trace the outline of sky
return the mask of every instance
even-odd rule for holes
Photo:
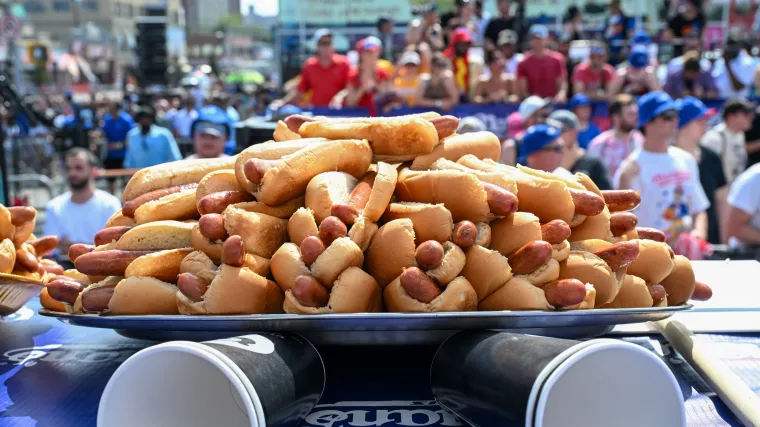
[[[278,11],[278,0],[241,0],[241,12],[247,13],[249,5],[254,5],[257,15],[272,16],[277,15]]]

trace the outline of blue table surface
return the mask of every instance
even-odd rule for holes
[[[119,365],[134,353],[156,342],[121,337],[115,331],[72,326],[38,314],[39,302],[35,299],[13,315],[0,319],[0,426],[27,427],[95,426],[99,399],[108,379]],[[318,405],[304,421],[303,426],[347,427],[354,426],[456,426],[465,424],[436,404],[429,388],[429,368],[437,346],[319,346],[319,350],[326,365],[327,379],[326,389]],[[737,426],[741,424],[698,375],[671,347],[658,336],[633,336],[622,338],[643,346],[663,356],[681,385],[685,400],[688,426]],[[735,372],[750,385],[756,393],[760,393],[760,335],[699,335],[699,339],[708,341]],[[359,371],[345,368],[349,366],[364,365],[367,369]]]

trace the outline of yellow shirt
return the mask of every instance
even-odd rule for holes
[[[419,78],[418,76],[411,80],[399,77],[394,80],[394,85],[395,91],[398,95],[401,98],[405,101],[408,106],[413,106],[416,92],[419,84]]]

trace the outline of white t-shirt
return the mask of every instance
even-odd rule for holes
[[[52,199],[46,206],[46,217],[44,229],[44,235],[54,235],[61,239],[65,238],[74,243],[92,244],[96,233],[104,227],[110,217],[121,208],[121,203],[118,198],[105,191],[96,189],[94,194],[85,204],[77,204],[71,201],[71,192],[67,192]]]
[[[729,205],[739,209],[750,215],[750,225],[755,228],[760,230],[760,164],[755,164],[737,178],[731,187],[728,197],[728,201]],[[729,240],[729,246],[740,246],[743,244],[737,239],[732,236]]]
[[[724,123],[720,123],[704,135],[701,143],[714,151],[720,156],[725,175],[726,182],[730,184],[745,170],[748,160],[748,156],[746,151],[745,136],[744,132],[734,133],[729,130]]]
[[[710,204],[700,183],[698,165],[693,156],[680,148],[670,147],[666,153],[649,152],[639,148],[633,151],[626,161],[635,160],[640,168],[639,174],[632,182],[632,189],[641,191],[641,203],[633,212],[638,216],[638,226],[656,228],[664,231],[669,242],[683,232],[690,231],[692,227],[691,216],[706,210]],[[619,189],[622,167],[615,173],[613,186]]]
[[[758,60],[750,55],[746,51],[742,51],[739,55],[730,62],[731,69],[736,77],[745,87],[739,91],[734,90],[734,89],[723,58],[718,59],[713,65],[712,72],[719,94],[720,98],[743,97],[749,97],[750,93],[750,88],[753,84],[755,70],[758,65]]]

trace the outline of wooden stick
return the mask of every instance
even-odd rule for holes
[[[650,322],[654,329],[660,332],[691,366],[695,369],[739,419],[747,426],[760,426],[760,399],[720,358],[715,355],[703,344],[694,338],[694,333],[678,321],[665,319],[657,322]]]

